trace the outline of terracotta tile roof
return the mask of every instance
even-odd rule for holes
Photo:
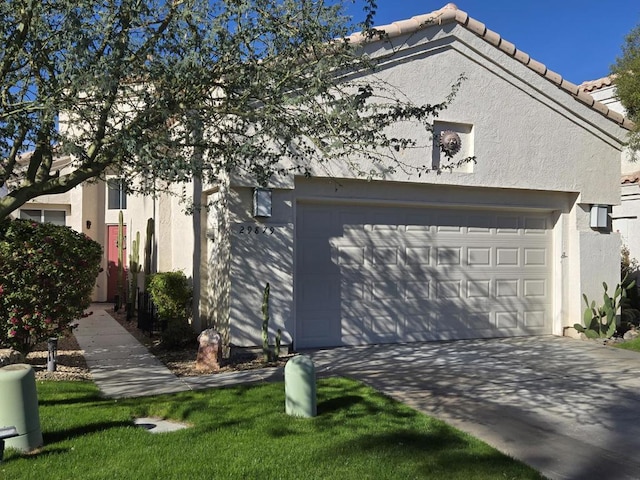
[[[601,89],[607,87],[612,86],[615,81],[615,76],[611,75],[612,76],[608,76],[598,79],[594,80],[586,81],[579,85],[580,90],[588,92]]]
[[[456,22],[460,25],[526,66],[571,95],[575,99],[595,110],[626,129],[632,129],[635,124],[619,113],[611,110],[605,105],[597,101],[582,88],[564,79],[557,73],[548,69],[545,65],[531,58],[528,54],[516,48],[514,44],[500,37],[498,33],[490,30],[482,23],[469,16],[466,12],[459,10],[455,4],[449,3],[442,8],[427,14],[420,15],[386,25],[376,27],[376,29],[384,32],[388,38],[392,38],[422,30],[434,25],[439,25]],[[349,41],[354,44],[381,41],[378,37],[369,38],[361,33],[354,33],[349,37]]]
[[[621,184],[636,184],[640,183],[640,170],[638,171],[624,175],[621,178]]]

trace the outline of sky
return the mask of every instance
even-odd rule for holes
[[[469,16],[478,20],[536,60],[575,84],[609,75],[611,65],[620,54],[625,37],[635,26],[640,24],[640,0],[459,0],[454,2],[460,10],[466,11]],[[382,25],[440,9],[447,4],[447,0],[377,0],[378,7],[375,24]],[[362,0],[346,0],[347,11],[358,21],[363,19]]]

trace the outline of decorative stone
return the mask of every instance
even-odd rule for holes
[[[443,131],[440,135],[440,147],[443,152],[451,156],[452,156],[459,152],[462,146],[460,137],[457,133],[450,130],[446,130],[448,131]]]
[[[640,334],[640,332],[634,327],[631,328],[631,329],[626,332],[625,333],[623,337],[624,340],[631,340],[637,338]]]
[[[25,363],[24,355],[17,351],[12,349],[0,349],[0,368],[5,366],[14,364]]]
[[[203,371],[217,371],[220,369],[220,365],[222,354],[221,335],[213,329],[206,329],[198,335],[199,347],[196,360],[196,370]]]

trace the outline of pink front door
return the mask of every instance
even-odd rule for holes
[[[108,225],[107,257],[108,261],[108,274],[107,301],[113,302],[118,292],[118,225]],[[124,289],[126,286],[127,273],[126,270],[127,259],[126,246],[126,226],[124,227],[123,264],[123,270],[122,285]],[[126,303],[126,298],[121,298],[120,300],[122,304]]]

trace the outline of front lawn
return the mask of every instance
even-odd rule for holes
[[[318,416],[313,419],[294,419],[284,414],[284,388],[283,383],[210,390],[127,400],[100,399],[96,386],[87,382],[38,382],[41,423],[46,446],[30,456],[8,450],[0,467],[0,479],[151,479],[315,479],[531,479],[542,478],[537,472],[471,437],[392,400],[357,382],[336,378],[320,380],[318,384]],[[164,417],[189,423],[191,428],[171,433],[154,434],[133,425],[132,418],[148,416]]]
[[[619,343],[615,343],[612,345],[618,348],[625,349],[640,352],[640,337],[637,337],[637,338]]]

